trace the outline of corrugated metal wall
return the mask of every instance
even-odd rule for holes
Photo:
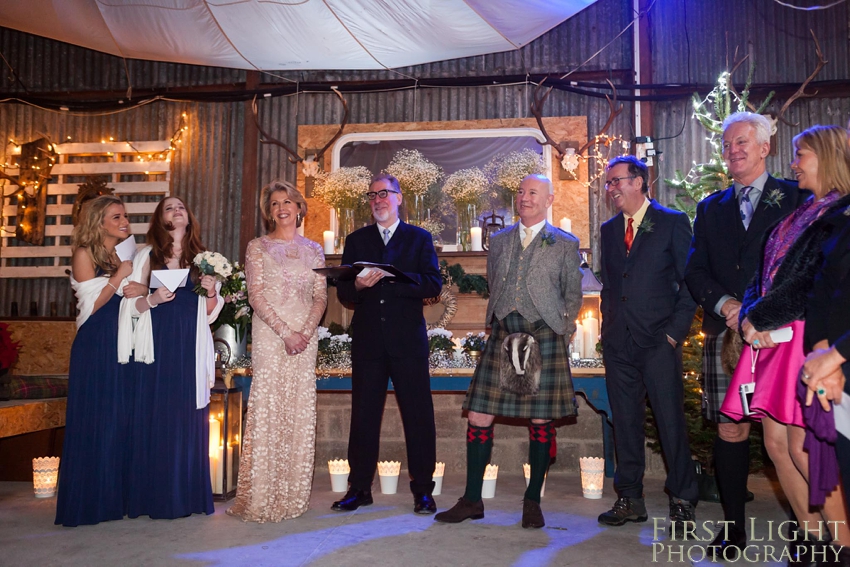
[[[726,64],[726,38],[736,38],[742,45],[751,40],[757,82],[801,82],[814,66],[815,57],[807,29],[814,29],[830,62],[818,79],[849,79],[848,6],[810,13],[793,11],[762,0],[657,0],[652,8],[654,83],[712,83]],[[190,128],[173,164],[172,191],[186,198],[201,223],[206,245],[232,257],[238,257],[244,103],[158,103],[134,111],[102,116],[77,117],[18,105],[0,105],[0,135],[25,142],[43,132],[58,140],[70,135],[77,141],[95,141],[107,136],[139,140],[169,138],[182,111],[188,112]],[[317,71],[274,74],[295,81],[339,81],[397,79],[403,75],[424,78],[564,73],[579,65],[619,34],[632,18],[632,0],[601,0],[518,51],[434,63],[390,71]],[[346,94],[353,123],[512,118],[529,116],[530,85],[422,89]],[[30,92],[71,92],[127,89],[128,84],[122,59],[0,28],[0,49]],[[656,143],[664,153],[658,169],[661,180],[705,157],[708,150],[702,129],[692,120],[690,103],[685,100],[655,104],[655,138],[676,136]],[[297,145],[297,125],[339,123],[342,113],[335,95],[328,93],[304,93],[263,100],[261,110],[264,129],[293,148]],[[128,60],[130,83],[135,89],[244,83],[244,71]],[[50,302],[56,301],[62,316],[72,296],[64,280],[0,280],[0,316],[8,315],[11,302],[17,300],[24,315],[31,301],[38,301],[45,316]],[[587,115],[589,132],[596,132],[609,116],[605,100],[555,90],[547,101],[544,116]],[[850,99],[798,100],[787,116],[803,128],[815,123],[845,123],[850,116]],[[632,68],[632,34],[629,30],[581,69],[586,70],[619,70]],[[260,148],[257,179],[261,185],[277,177],[293,180],[296,170],[280,149],[265,145]],[[780,155],[770,160],[771,171],[788,172],[791,138],[799,129],[781,126],[776,140]],[[590,194],[592,224],[598,224],[612,214],[597,187]],[[632,105],[627,103],[609,133],[632,137]],[[9,95],[23,90],[7,70],[0,74],[0,92]],[[662,182],[657,190],[660,201],[668,203],[672,196]],[[284,81],[266,73],[262,82]]]

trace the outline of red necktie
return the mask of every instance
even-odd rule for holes
[[[628,225],[626,230],[625,235],[624,241],[627,253],[630,252],[634,238],[633,223],[634,219],[629,217],[628,221]]]

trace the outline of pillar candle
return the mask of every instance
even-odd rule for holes
[[[219,453],[218,448],[220,444],[220,423],[218,419],[210,418],[209,423],[210,430],[209,437],[209,446],[210,470],[211,484],[215,492],[217,483],[220,483],[220,478],[217,478],[217,474],[219,467]]]
[[[323,236],[324,254],[335,254],[334,243],[334,239],[335,235],[333,231],[328,230],[323,232]]]
[[[223,472],[225,464],[224,459],[224,446],[220,445],[215,457],[215,482],[212,486],[213,492],[217,494],[224,494],[223,484],[224,476]]]
[[[567,232],[571,232],[571,220],[565,217],[560,220],[559,225],[560,229],[565,231]]]
[[[598,320],[590,313],[583,319],[584,339],[584,349],[585,347],[586,358],[596,358],[596,345],[598,340],[599,330],[599,325]]]
[[[482,229],[479,227],[470,227],[471,245],[471,251],[483,251],[482,242]]]
[[[576,321],[576,330],[574,335],[573,344],[573,352],[578,354],[580,358],[584,358],[584,332],[583,327],[580,321]]]
[[[233,458],[234,452],[234,448],[232,444],[229,444],[227,448],[227,458],[226,465],[228,474],[227,477],[227,492],[233,491],[234,486],[234,478],[236,474],[236,465]]]

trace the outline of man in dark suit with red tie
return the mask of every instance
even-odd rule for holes
[[[607,167],[605,188],[620,213],[601,226],[601,280],[602,341],[608,393],[611,404],[617,462],[614,485],[619,497],[611,510],[599,515],[600,524],[615,526],[648,520],[643,491],[643,478],[645,467],[645,412],[647,396],[651,405],[668,469],[666,488],[670,497],[670,530],[680,540],[685,530],[693,530],[698,489],[687,436],[683,403],[682,354],[681,345],[688,333],[696,307],[684,283],[684,269],[691,238],[691,227],[687,216],[648,199],[648,168],[632,155],[612,159]]]
[[[436,435],[428,360],[429,350],[422,299],[439,296],[442,283],[432,237],[427,231],[400,221],[399,213],[402,197],[398,179],[384,173],[373,178],[367,194],[376,223],[353,232],[346,239],[341,263],[350,265],[358,261],[392,264],[418,284],[398,283],[374,270],[351,281],[338,281],[337,290],[341,302],[355,305],[351,326],[352,344],[352,409],[348,453],[350,468],[349,491],[342,499],[333,503],[332,510],[350,511],[373,503],[371,488],[379,455],[380,431],[389,378],[392,382],[401,415],[407,448],[408,469],[411,477],[410,487],[414,495],[414,512],[422,514],[436,513],[436,505],[432,496],[436,452]]]
[[[750,112],[738,112],[727,117],[723,124],[722,155],[734,185],[707,197],[698,204],[693,239],[685,274],[687,285],[697,303],[703,307],[703,414],[706,419],[718,423],[718,434],[714,448],[715,473],[726,523],[709,547],[709,554],[719,557],[736,557],[747,544],[745,510],[749,456],[749,421],[734,422],[719,411],[727,392],[731,377],[723,371],[721,360],[722,345],[727,334],[738,333],[738,317],[744,292],[762,260],[762,241],[769,228],[796,209],[804,198],[795,183],[776,179],[768,175],[765,161],[770,149],[770,124],[767,118]]]

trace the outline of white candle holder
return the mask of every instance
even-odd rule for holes
[[[526,485],[527,488],[530,482],[531,466],[527,463],[523,463],[523,469]],[[540,495],[541,499],[545,493],[546,480],[548,476],[548,471],[544,476],[544,480],[541,488]]]
[[[343,493],[347,491],[348,483],[348,478],[350,471],[349,463],[347,459],[329,460],[328,465],[331,481],[332,492],[337,493]]]
[[[482,488],[482,497],[487,499],[494,498],[498,473],[498,465],[490,465],[488,464],[485,469]]]
[[[40,498],[45,498],[54,496],[58,479],[58,474],[60,457],[42,457],[33,459],[33,484],[35,497]]]
[[[377,463],[381,488],[381,492],[384,494],[396,494],[401,463],[398,461],[380,461]]]
[[[605,462],[604,458],[590,457],[582,457],[580,460],[580,465],[583,495],[586,499],[600,499],[602,495]]]
[[[437,462],[435,468],[432,479],[435,484],[432,493],[433,496],[437,496],[441,495],[441,491],[445,468],[445,462]]]

